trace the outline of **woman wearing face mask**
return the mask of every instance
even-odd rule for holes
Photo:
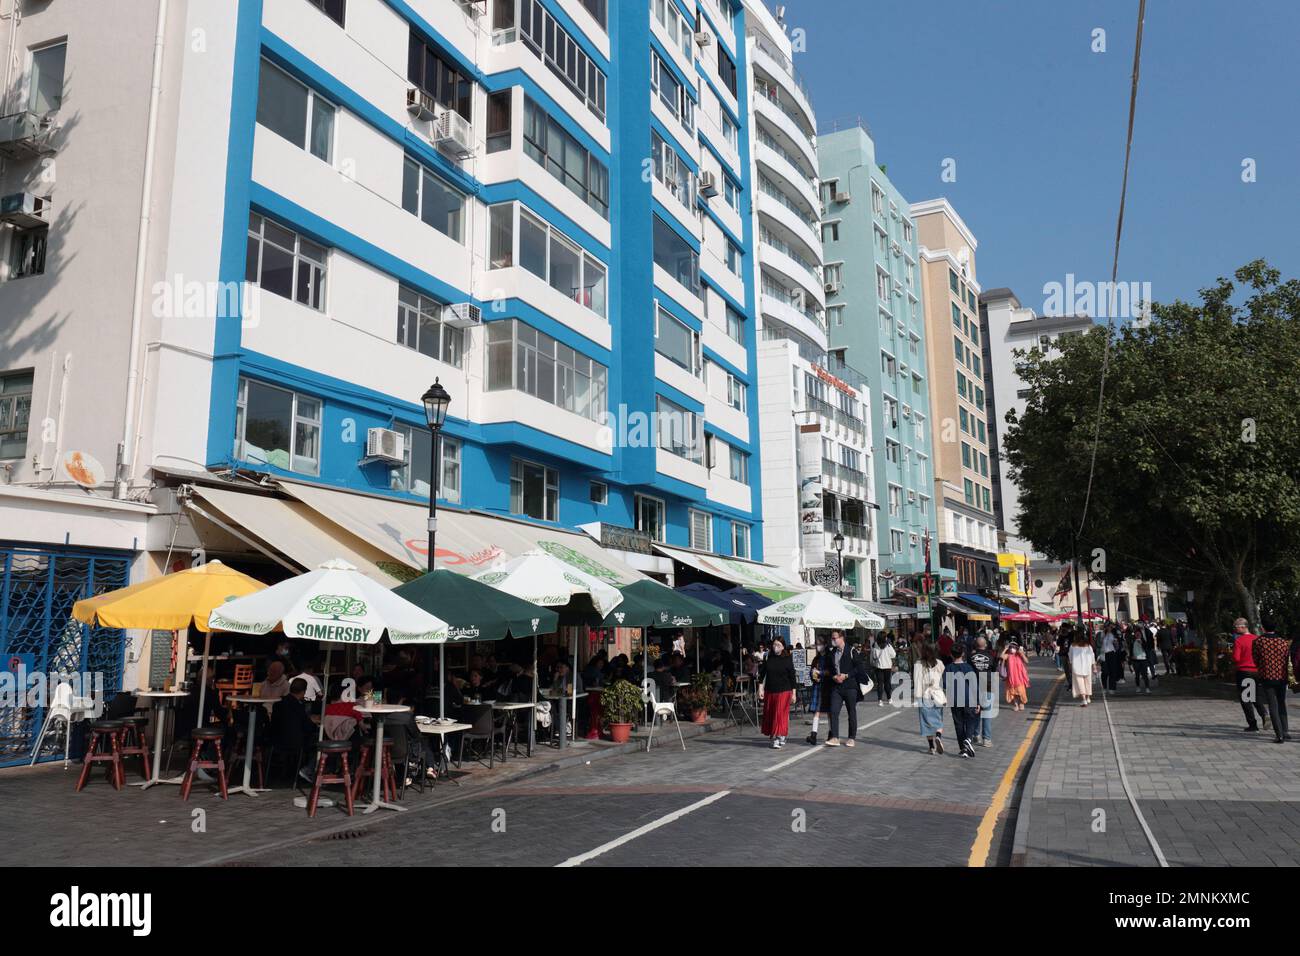
[[[773,749],[784,747],[789,730],[789,711],[796,684],[796,675],[793,658],[785,650],[782,638],[774,638],[769,652],[764,661],[760,672],[759,697],[763,707],[761,731],[771,739]]]

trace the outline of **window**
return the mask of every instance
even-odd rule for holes
[[[636,529],[648,535],[655,541],[661,542],[665,541],[666,526],[664,501],[638,494],[635,497],[636,519]]]
[[[34,379],[34,371],[22,371],[0,375],[0,459],[20,459],[25,457]]]
[[[887,273],[877,270],[877,294],[880,299],[889,300],[890,279]]]
[[[969,399],[968,384],[968,380],[962,373],[958,372],[957,375],[957,385],[958,393],[961,397]]]
[[[534,519],[554,522],[558,520],[558,474],[556,470],[531,462],[519,459],[511,459],[510,497],[511,514],[523,515]]]
[[[888,512],[891,517],[897,517],[901,515],[902,507],[902,491],[901,487],[894,485],[888,485]]]
[[[684,160],[676,152],[656,131],[652,130],[652,155],[655,176],[675,198],[689,209],[693,211],[695,202],[694,176]]]
[[[749,485],[749,467],[750,455],[734,447],[730,447],[730,462],[729,477],[733,480],[745,485]]]
[[[988,477],[989,473],[988,464],[988,456],[984,453],[979,453],[980,464],[980,472],[983,477]]]
[[[959,413],[960,425],[962,432],[970,434],[970,416],[967,410],[963,407],[959,407]]]
[[[902,231],[904,243],[911,244],[913,232],[913,227],[911,223],[905,221],[902,225]]]
[[[694,29],[672,0],[651,0],[651,10],[654,17],[668,35],[674,45],[678,46],[685,57],[693,62],[694,54],[692,47]]]
[[[656,327],[655,348],[656,352],[697,377],[702,369],[700,350],[700,338],[699,334],[681,322],[660,306]]]
[[[581,4],[599,24],[603,28],[607,28],[607,0],[580,0]]]
[[[465,196],[445,183],[429,169],[407,157],[404,161],[403,176],[402,205],[406,211],[418,216],[427,224],[454,241],[462,244]]]
[[[747,385],[731,374],[727,372],[727,399],[730,406],[739,411],[745,412],[747,405]]]
[[[552,70],[603,123],[606,113],[606,75],[586,54],[539,0],[520,0],[520,35],[527,47]]]
[[[973,373],[977,376],[982,376],[982,365],[980,357],[976,354],[972,353],[970,356],[970,367]]]
[[[711,515],[691,508],[689,512],[690,547],[695,550],[712,551],[712,530]]]
[[[824,224],[822,228],[822,235],[823,243],[834,242],[839,242],[839,220]]]
[[[656,427],[658,448],[696,464],[702,464],[703,443],[700,430],[700,416],[681,407],[661,396],[656,396]]]
[[[983,499],[983,508],[986,512],[990,512],[992,510],[991,505],[990,490],[987,486],[982,489]]]
[[[893,554],[900,555],[904,552],[905,539],[904,532],[900,530],[891,530],[891,550]]]
[[[980,420],[976,420],[975,424],[976,426],[978,439],[982,443],[987,441],[985,421]]]
[[[966,504],[975,504],[975,493],[974,486],[971,480],[967,478],[968,479],[963,479],[964,485],[964,493]]]
[[[726,309],[727,332],[729,338],[738,343],[743,345],[744,341],[745,317],[739,312],[728,305]]]
[[[732,149],[738,149],[738,126],[734,120],[723,110],[720,116],[720,124],[724,139]]]
[[[742,266],[742,253],[738,246],[728,238],[726,238],[726,266],[730,272],[737,276],[741,276]]]
[[[317,399],[241,377],[238,384],[234,457],[242,461],[266,464],[289,471],[318,475],[320,470],[321,401]]]
[[[446,325],[442,320],[442,305],[405,287],[399,287],[399,296],[396,341],[400,344],[428,356],[459,368],[463,367],[464,341],[464,330]]]
[[[872,183],[871,189],[872,207],[874,213],[877,217],[884,218],[884,207],[883,194],[879,187]]]
[[[608,503],[608,487],[604,482],[592,481],[589,484],[589,499],[591,503],[598,505],[604,505]]]
[[[891,379],[896,378],[897,365],[894,357],[886,353],[882,353],[882,372]]]
[[[732,521],[732,552],[735,557],[744,558],[750,558],[750,525]]]
[[[653,226],[653,254],[654,262],[669,273],[675,279],[696,296],[700,296],[698,254],[689,243],[659,216],[655,214]]]
[[[682,124],[689,131],[694,132],[693,116],[694,105],[686,87],[678,79],[675,73],[660,57],[656,51],[651,50],[651,88],[669,110]]]
[[[740,187],[727,175],[724,172],[721,177],[723,182],[724,197],[726,204],[734,210],[739,211],[739,201]]]
[[[971,448],[969,444],[965,442],[961,442],[961,455],[963,467],[971,468]]]
[[[525,98],[524,151],[579,198],[604,218],[608,218],[609,206],[609,177],[607,167],[593,156],[571,135],[530,98]]]
[[[395,428],[404,435],[404,465],[391,471],[390,486],[393,490],[410,492],[426,500],[430,492],[430,469],[432,457],[432,433],[425,427],[399,426]],[[443,435],[441,439],[441,474],[438,498],[452,502],[459,502],[461,490],[461,442]]]
[[[487,327],[487,391],[515,389],[571,412],[598,422],[604,421],[607,399],[607,367],[517,320],[491,322]]]
[[[256,213],[250,214],[246,255],[246,280],[257,284],[264,290],[322,311],[325,307],[326,249]]]
[[[16,227],[12,229],[9,241],[8,270],[8,279],[15,279],[44,274],[49,230],[48,224],[34,227]]]
[[[327,16],[341,26],[344,26],[345,20],[345,8],[346,0],[308,0],[308,2],[322,11]]]
[[[953,293],[959,293],[959,284],[956,272],[950,268],[949,271],[949,280],[950,288]]]
[[[726,51],[720,42],[716,44],[718,53],[718,74],[723,84],[733,96],[737,96],[737,68],[735,63]]]
[[[897,464],[899,461],[900,444],[891,440],[887,439],[885,443],[886,453],[886,459],[890,462]]]
[[[953,341],[955,358],[958,363],[962,363],[965,349],[960,338],[954,336]]]
[[[963,327],[962,314],[959,307],[956,303],[951,303],[951,315],[954,326],[959,329]]]
[[[569,299],[591,310],[603,318],[607,315],[607,271],[605,265],[523,207],[509,202],[491,207],[489,225],[489,267],[493,269],[509,267],[517,263],[543,280]],[[518,219],[518,244],[517,255],[514,241],[516,215]]]
[[[257,114],[258,123],[326,162],[331,162],[334,117],[336,110],[334,106],[263,58],[260,68]]]
[[[455,111],[467,120],[472,120],[472,98],[473,82],[455,65],[411,30],[408,46],[408,80],[428,94],[441,106]]]
[[[973,343],[977,348],[980,344],[980,334],[979,329],[973,321],[969,328],[968,332],[972,340]]]
[[[984,396],[983,389],[978,386],[973,386],[974,403],[982,410],[984,405]]]
[[[61,42],[32,51],[28,101],[27,109],[31,112],[41,115],[61,109],[63,94],[67,42]]]
[[[488,95],[487,102],[486,149],[489,154],[507,150],[512,146],[512,132],[513,94],[511,88]]]

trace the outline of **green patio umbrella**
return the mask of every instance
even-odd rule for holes
[[[724,624],[728,614],[717,607],[687,596],[652,579],[643,579],[620,588],[624,601],[604,618],[603,624],[607,627],[669,628],[676,627],[699,627]],[[643,684],[648,677],[649,653],[643,639]]]
[[[440,569],[395,588],[394,593],[430,613],[432,608],[440,608],[439,618],[448,624],[447,640],[434,642],[440,644],[439,679],[445,682],[445,644],[481,641],[495,641],[510,637],[522,637],[555,632],[558,627],[559,616],[555,611],[532,603],[466,576],[444,569]],[[445,715],[445,694],[439,689],[440,717]]]

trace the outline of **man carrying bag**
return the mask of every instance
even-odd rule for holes
[[[859,683],[870,685],[870,678],[862,674],[862,661],[853,647],[846,645],[842,631],[832,630],[831,645],[824,654],[823,683],[823,696],[827,699],[830,716],[830,734],[826,746],[840,747],[839,730],[839,715],[841,704],[848,708],[848,733],[844,745],[850,747],[856,746],[857,718],[856,709],[860,691]]]

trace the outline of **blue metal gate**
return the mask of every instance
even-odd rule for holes
[[[82,625],[71,620],[72,605],[78,600],[127,585],[131,558],[120,553],[31,548],[0,543],[0,669],[13,672],[19,665],[29,674],[72,673],[101,675],[107,700],[120,690],[124,668],[125,634],[122,630]],[[26,700],[0,699],[0,767],[28,762],[45,716],[44,706],[29,707]],[[50,751],[46,760],[63,754]]]

